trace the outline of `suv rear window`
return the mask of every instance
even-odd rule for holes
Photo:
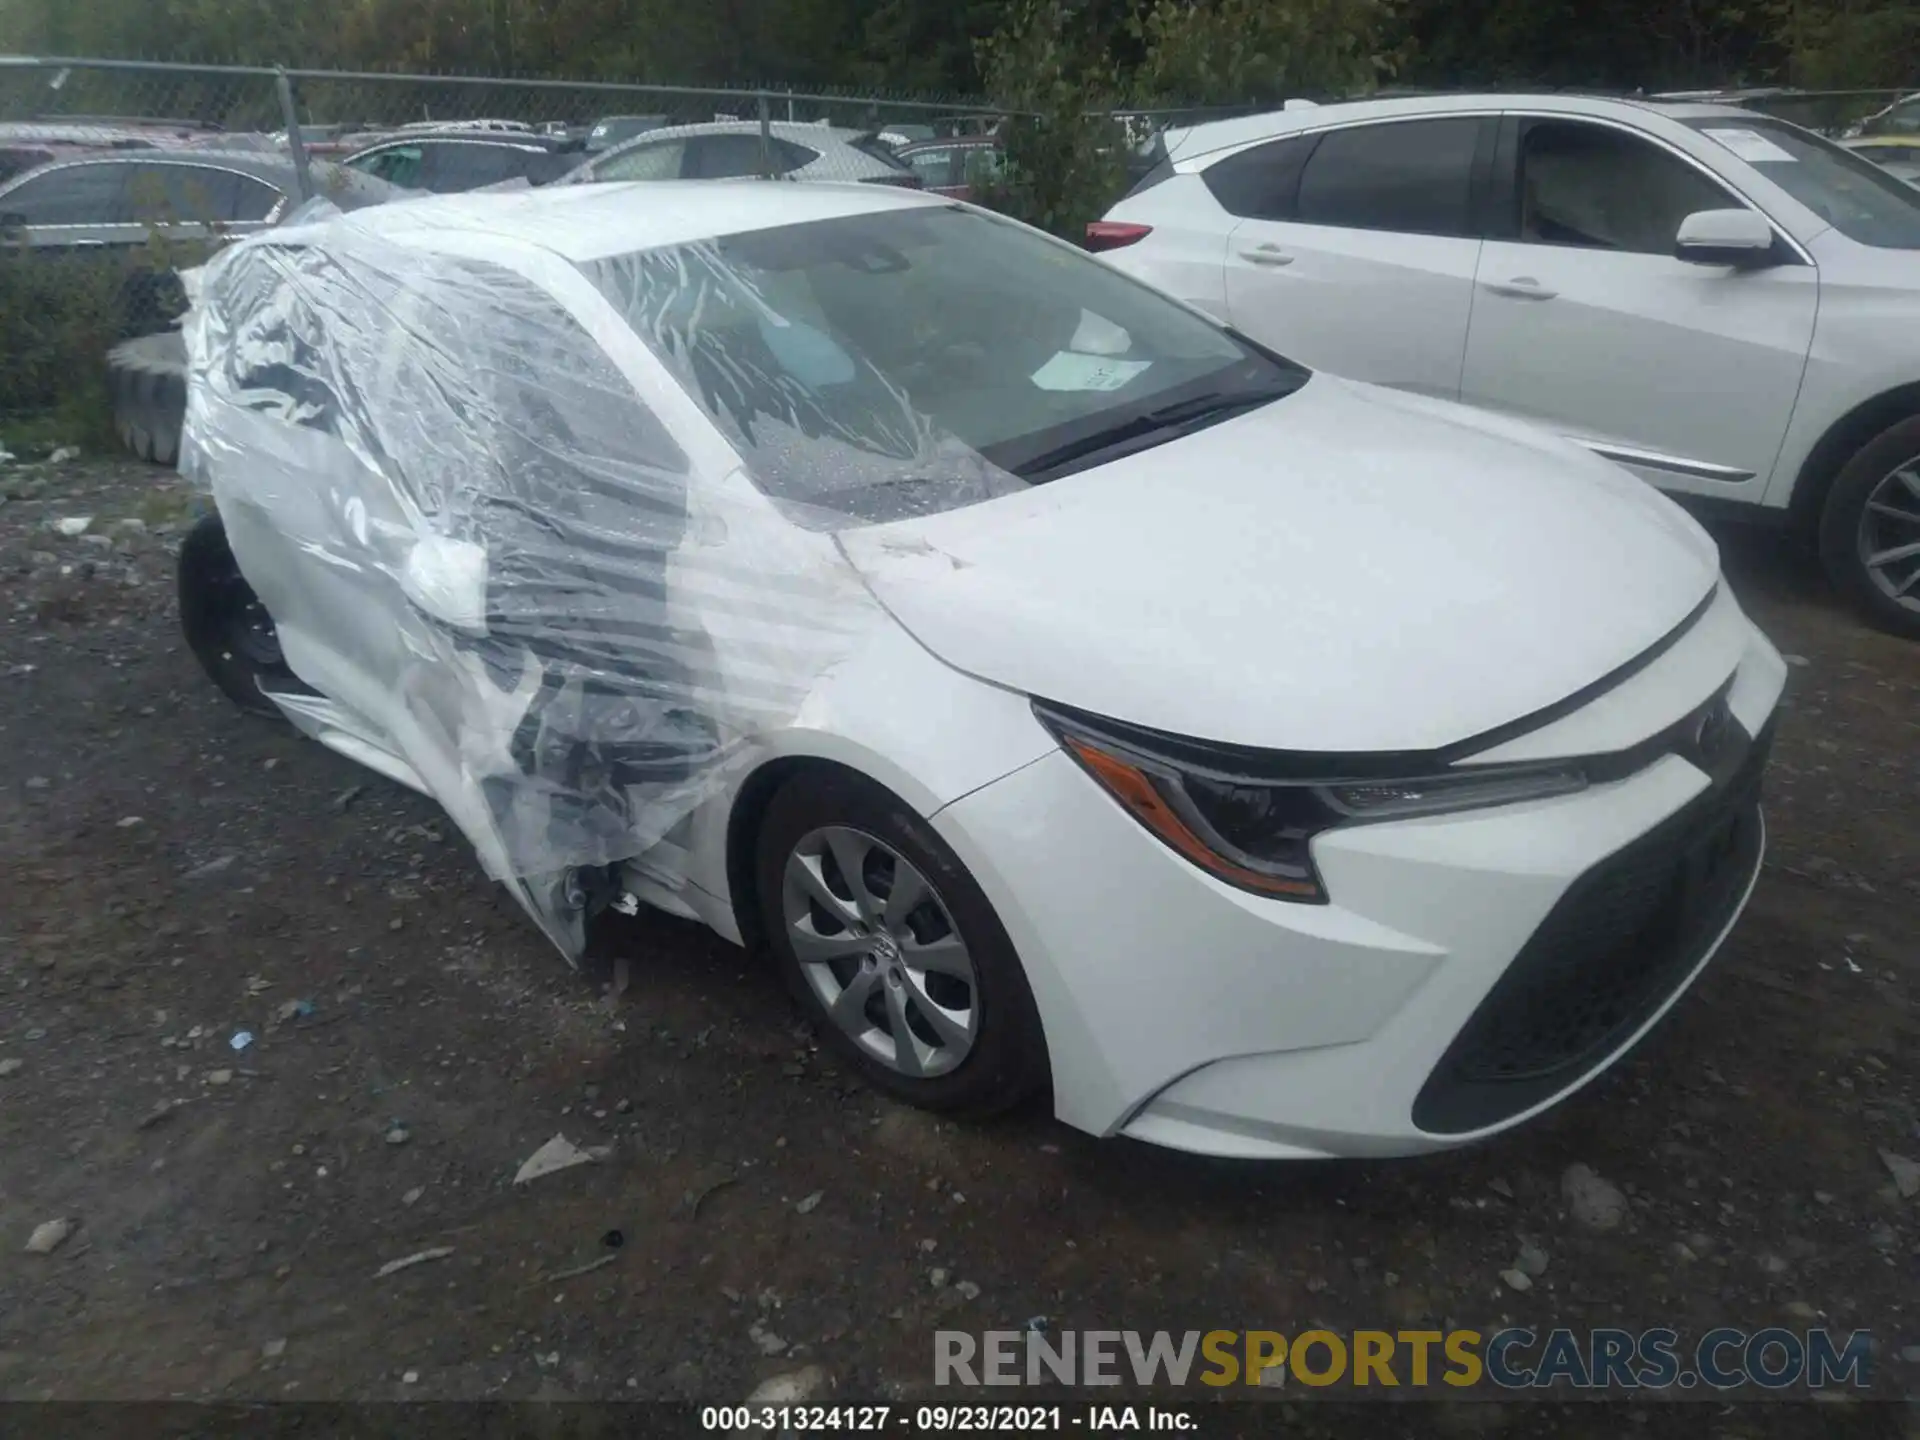
[[[1218,202],[1231,214],[1245,218],[1286,220],[1294,217],[1303,171],[1319,137],[1311,135],[1290,137],[1261,144],[1227,157],[1202,171],[1202,178]]]

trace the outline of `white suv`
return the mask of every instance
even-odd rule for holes
[[[1883,626],[1920,638],[1920,192],[1833,144],[1787,123],[1729,107],[1579,97],[1422,97],[1300,108],[1168,132],[1159,164],[1087,236],[1112,263],[1224,319],[1255,341],[1337,373],[1529,417],[1702,504],[1806,526],[1834,582]]]

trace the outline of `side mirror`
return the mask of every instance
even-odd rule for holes
[[[1704,265],[1752,268],[1772,263],[1774,234],[1771,224],[1757,212],[1742,207],[1697,212],[1686,217],[1677,233],[1674,253],[1680,260]]]

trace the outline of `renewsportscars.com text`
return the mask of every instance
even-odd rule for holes
[[[1514,1327],[1491,1332],[1422,1330],[1305,1331],[1291,1337],[1279,1331],[1106,1331],[939,1331],[934,1336],[934,1381],[938,1385],[1188,1386],[1405,1388],[1493,1386],[1511,1390],[1603,1390],[1730,1389],[1748,1384],[1771,1390],[1869,1387],[1871,1340],[1867,1331],[1718,1328],[1686,1342],[1675,1329],[1545,1330]]]

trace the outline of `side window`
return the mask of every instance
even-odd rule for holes
[[[391,184],[406,188],[419,188],[423,157],[421,146],[401,145],[389,147],[354,158],[350,163],[353,167]]]
[[[1563,120],[1531,123],[1522,134],[1519,159],[1519,239],[1523,242],[1671,256],[1679,226],[1689,214],[1708,209],[1745,208],[1744,203],[1692,166],[1651,143],[1608,127]]]
[[[762,154],[761,137],[757,134],[724,134],[694,137],[688,141],[687,177],[697,179],[740,178],[759,176],[762,172]],[[774,168],[779,171],[781,163],[776,155]]]
[[[1271,141],[1236,153],[1202,171],[1202,179],[1221,206],[1231,214],[1245,218],[1284,220],[1294,217],[1302,174],[1319,138],[1311,135]]]
[[[133,219],[131,208],[125,203],[125,167],[119,163],[68,166],[28,181],[12,192],[0,198],[0,213],[19,217],[19,223],[30,225],[77,225],[127,223]]]
[[[48,151],[0,147],[0,181],[5,181],[29,169],[50,161],[53,157]]]
[[[1299,186],[1297,220],[1308,224],[1442,236],[1469,235],[1472,165],[1482,121],[1472,116],[1363,125],[1326,133],[1307,162]]]
[[[422,174],[423,187],[437,193],[458,193],[525,177],[532,161],[538,157],[528,151],[512,146],[467,142],[444,142],[427,145]]]
[[[247,177],[235,176],[237,183],[229,216],[233,221],[252,222],[265,221],[286,197],[276,188],[264,182]]]
[[[126,194],[137,222],[145,224],[205,224],[231,219],[238,177],[229,171],[204,166],[135,164],[127,166]]]
[[[955,183],[953,177],[953,164],[954,152],[946,147],[915,152],[905,158],[908,165],[927,188],[950,186]]]
[[[960,151],[961,168],[960,183],[974,186],[990,183],[998,179],[1002,170],[1001,155],[998,150],[987,146],[972,146]]]
[[[681,178],[684,142],[672,140],[640,145],[608,158],[594,168],[592,178],[602,181],[655,181]]]

